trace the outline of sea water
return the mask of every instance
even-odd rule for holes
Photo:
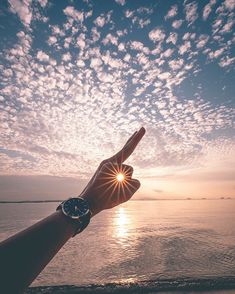
[[[219,288],[229,288],[229,284],[235,285],[235,200],[185,200],[131,201],[111,210],[107,210],[94,217],[86,230],[68,242],[47,266],[34,282],[32,286],[53,285],[79,285],[117,283],[158,283],[184,283],[202,283],[206,281],[220,284]],[[10,203],[8,204],[0,204],[0,241],[47,216],[55,210],[57,203]]]

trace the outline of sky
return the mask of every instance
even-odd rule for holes
[[[146,127],[146,134],[133,155],[126,161],[135,168],[134,176],[140,180],[142,186],[133,199],[153,199],[217,197],[235,197],[235,136],[234,127],[235,81],[234,28],[235,0],[166,1],[154,0],[95,0],[61,1],[2,0],[0,6],[0,200],[45,199],[62,199],[79,194],[101,161],[117,152],[133,132],[142,126]]]

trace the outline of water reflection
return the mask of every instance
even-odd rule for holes
[[[134,217],[132,211],[127,207],[123,206],[115,209],[115,214],[113,220],[112,230],[113,236],[117,245],[115,263],[112,263],[111,269],[108,265],[107,268],[107,272],[111,272],[118,273],[118,275],[114,275],[114,281],[121,283],[130,283],[137,282],[138,278],[137,279],[136,271],[133,267],[132,262],[139,253],[137,247],[138,249],[137,243],[138,243],[136,231],[136,220]],[[128,275],[127,272],[127,267],[128,269]]]
[[[70,284],[78,285],[119,282],[131,282],[142,280],[172,279],[174,285],[176,280],[187,276],[197,281],[201,278],[213,278],[212,283],[217,283],[217,278],[226,277],[235,278],[235,201],[197,200],[190,201],[131,201],[112,210],[108,210],[95,217],[84,233],[72,239],[65,245],[32,285],[47,285]],[[45,217],[54,210],[55,204],[51,203],[29,204],[0,204],[0,227],[3,238],[28,226],[37,219]],[[73,263],[73,272],[71,266],[75,255],[78,262]],[[14,211],[14,220],[10,217]]]
[[[116,209],[114,219],[113,217],[113,222],[112,233],[113,237],[118,244],[119,245],[123,248],[125,248],[133,246],[134,249],[134,245],[136,238],[135,230],[136,224],[133,215],[129,209],[125,207],[120,207]]]
[[[127,209],[123,207],[119,207],[116,212],[114,219],[114,237],[118,238],[121,243],[125,241],[128,235],[128,232],[131,225],[131,222],[130,215],[127,214],[126,210]]]

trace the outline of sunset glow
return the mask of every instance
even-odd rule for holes
[[[1,6],[1,17],[0,24],[2,37],[0,74],[1,78],[0,97],[0,182],[1,190],[0,199],[58,199],[74,193],[79,195],[101,161],[118,151],[133,132],[142,126],[146,127],[146,134],[127,164],[134,165],[136,177],[141,181],[141,188],[134,198],[165,198],[206,197],[235,197],[234,179],[235,171],[234,107],[234,39],[233,34],[234,0],[204,1],[127,1],[123,0],[97,1],[29,1],[3,0]]]

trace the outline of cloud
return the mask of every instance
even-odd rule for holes
[[[175,45],[177,42],[178,37],[177,33],[173,33],[171,32],[166,41],[166,43],[171,43]]]
[[[142,43],[138,41],[132,41],[130,47],[135,50],[142,50],[144,46],[143,43]]]
[[[152,40],[154,42],[160,42],[164,40],[166,35],[165,34],[163,30],[159,28],[155,28],[157,29],[154,29],[149,32],[149,36],[150,40]]]
[[[235,61],[235,57],[231,58],[227,56],[228,57],[224,57],[220,60],[219,65],[222,67],[227,67],[232,65],[232,63],[233,65]]]
[[[207,20],[207,19],[210,14],[212,10],[212,7],[216,4],[216,0],[210,0],[210,2],[204,7],[203,12],[203,19],[206,20]]]
[[[178,11],[178,9],[177,5],[173,5],[169,11],[168,12],[166,16],[165,15],[165,19],[168,19],[176,16]]]
[[[163,193],[165,191],[158,189],[153,189],[154,192],[159,193]]]
[[[72,18],[74,20],[78,22],[83,22],[84,18],[84,14],[82,12],[78,11],[72,6],[67,6],[63,11],[66,16],[67,14],[67,16]]]
[[[115,0],[118,4],[123,5],[121,6],[125,5],[126,1],[124,0]]]
[[[198,41],[196,45],[197,48],[204,48],[209,39],[209,36],[205,35],[200,35],[198,39]]]
[[[182,59],[176,59],[178,60],[173,60],[169,61],[169,65],[172,70],[179,70],[184,64],[184,60]]]
[[[168,49],[164,51],[161,55],[161,57],[166,58],[167,58],[171,57],[174,52],[174,49],[170,48],[168,48]]]
[[[90,67],[92,68],[96,68],[102,65],[103,63],[101,59],[97,58],[92,58],[91,60]]]
[[[128,10],[128,8],[125,12],[125,16],[128,18],[132,17],[134,15],[134,11]]]
[[[51,45],[55,44],[57,42],[57,38],[54,36],[50,36],[48,40],[48,44]]]
[[[104,45],[112,44],[117,46],[118,44],[118,37],[115,36],[109,33],[110,34],[105,35],[107,36],[102,40],[102,42]]]
[[[220,56],[221,56],[225,49],[223,48],[221,48],[213,52],[209,52],[209,57],[210,59],[217,58]]]
[[[125,44],[123,43],[119,43],[118,48],[119,51],[125,51]]]
[[[43,8],[46,7],[47,3],[48,5],[48,0],[38,0],[38,1]]]
[[[40,61],[44,62],[48,62],[49,61],[49,57],[46,53],[42,51],[38,51],[37,54],[37,59]]]
[[[190,25],[195,22],[195,21],[198,17],[197,10],[197,3],[195,2],[191,2],[187,4],[186,3],[185,8],[186,20],[188,21],[189,25]]]
[[[176,29],[179,29],[181,26],[183,22],[183,20],[176,20],[172,22],[172,27]]]
[[[77,37],[77,41],[76,44],[82,51],[84,49],[86,45],[85,39],[85,35],[86,34],[82,33]]]
[[[186,42],[179,47],[179,54],[182,55],[189,51],[189,50],[191,47],[191,43],[192,42],[188,41]]]
[[[105,22],[105,17],[102,17],[100,16],[96,18],[94,22],[97,26],[102,27],[104,26]]]
[[[234,24],[234,20],[230,19],[227,21],[227,22],[219,32],[219,33],[224,34],[224,33],[228,33],[232,32]]]
[[[71,60],[71,54],[68,52],[64,54],[63,53],[62,60],[66,62]]]
[[[189,6],[187,1],[185,5],[185,18],[181,13],[179,20],[176,7],[169,10],[166,17],[156,28],[154,18],[159,12],[151,7],[130,8],[121,12],[124,16],[125,26],[120,20],[120,11],[115,11],[119,6],[114,3],[113,9],[104,14],[99,14],[89,19],[95,9],[87,5],[78,10],[75,6],[67,6],[62,12],[66,15],[65,20],[55,24],[50,21],[50,10],[48,6],[48,33],[42,34],[36,21],[31,31],[16,29],[16,38],[5,47],[1,56],[4,62],[0,66],[1,83],[0,96],[0,139],[5,151],[0,152],[0,173],[16,175],[59,175],[87,180],[100,161],[116,152],[131,133],[143,124],[147,130],[146,135],[131,159],[141,177],[156,176],[169,168],[176,173],[215,162],[216,158],[222,158],[232,145],[230,134],[233,123],[233,112],[226,88],[230,86],[227,77],[233,66],[231,27],[231,4],[222,4],[217,11],[202,10],[202,18],[198,18],[199,11],[195,1]],[[223,91],[215,85],[210,71],[215,69],[213,76],[219,72],[218,83],[224,86]],[[218,154],[211,158],[212,151]],[[43,17],[46,9],[41,9]],[[30,11],[35,9],[28,5]],[[13,153],[20,156],[12,157]],[[211,85],[211,92],[207,89]]]
[[[228,10],[233,11],[235,8],[235,1],[233,0],[225,0],[224,3],[225,6]]]
[[[18,15],[23,24],[27,27],[29,27],[32,19],[32,12],[30,7],[31,3],[31,1],[29,0],[24,1],[16,0],[8,0],[8,1],[10,5],[10,11]]]

